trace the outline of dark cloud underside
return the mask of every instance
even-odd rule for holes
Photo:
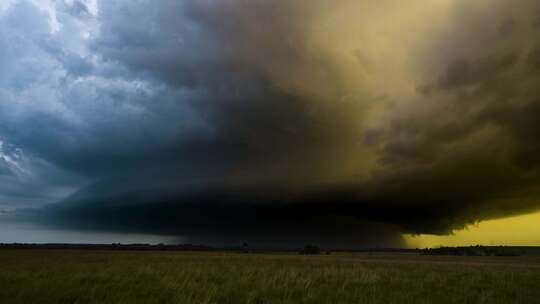
[[[530,0],[513,3],[500,0],[439,2],[428,5],[415,0],[396,11],[394,1],[273,1],[99,1],[96,13],[88,1],[58,2],[54,7],[60,26],[55,33],[37,29],[50,27],[47,12],[26,1],[19,1],[0,14],[0,62],[5,62],[7,71],[0,78],[0,180],[11,181],[0,187],[0,197],[14,198],[28,187],[46,194],[37,209],[25,203],[17,213],[18,219],[64,229],[145,233],[179,236],[217,243],[231,243],[243,238],[269,244],[292,244],[306,241],[347,246],[367,244],[400,245],[400,233],[446,233],[478,221],[534,211],[539,208],[540,116],[540,4]],[[21,27],[17,20],[23,16],[36,25]],[[437,22],[427,24],[418,14]]]

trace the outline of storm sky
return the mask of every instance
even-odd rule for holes
[[[4,227],[0,240],[54,240],[77,242],[81,233],[92,235],[91,240],[168,239],[223,245],[237,244],[246,241],[264,246],[290,246],[313,243],[329,246],[403,246],[403,234],[448,234],[479,222],[533,213],[540,209],[540,2],[533,0],[409,0],[311,0],[185,0],[1,0],[0,5],[0,223]],[[45,237],[35,231],[51,231]],[[30,225],[35,230],[19,230]]]

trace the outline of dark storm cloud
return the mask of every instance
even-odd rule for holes
[[[396,246],[403,245],[395,226],[377,223],[381,219],[371,215],[374,220],[365,219],[359,220],[354,206],[348,206],[354,194],[351,189],[317,188],[287,189],[278,187],[258,186],[228,186],[222,181],[218,184],[205,182],[197,184],[155,187],[150,189],[138,190],[96,198],[92,193],[111,187],[109,180],[106,185],[100,184],[91,187],[60,204],[53,205],[36,213],[29,212],[22,215],[38,218],[41,223],[62,228],[74,228],[95,231],[117,231],[127,233],[151,233],[161,235],[181,235],[194,242],[208,242],[226,245],[233,245],[246,240],[252,245],[267,246],[282,246],[300,245],[304,242],[315,242],[320,245],[347,248],[369,245],[374,246]]]
[[[171,1],[161,5],[106,2],[101,5],[100,37],[92,41],[91,49],[80,51],[57,47],[67,42],[54,40],[68,37],[51,35],[45,29],[38,37],[28,36],[25,49],[33,48],[34,52],[18,53],[19,57],[40,57],[51,66],[43,71],[57,71],[59,79],[43,78],[43,72],[20,88],[32,94],[37,86],[47,88],[38,102],[17,100],[29,98],[11,95],[3,105],[3,123],[0,130],[3,139],[24,150],[27,154],[90,179],[105,180],[114,191],[110,194],[85,192],[91,202],[110,201],[115,195],[143,187],[153,194],[154,204],[144,205],[156,211],[163,206],[162,184],[177,184],[196,179],[213,179],[238,185],[263,177],[281,178],[283,183],[308,184],[328,177],[320,175],[322,165],[318,164],[323,154],[338,158],[343,143],[354,140],[352,117],[356,112],[353,104],[344,109],[322,104],[310,104],[308,97],[278,88],[261,66],[252,68],[258,58],[243,63],[245,46],[235,46],[241,41],[234,34],[247,24],[224,24],[222,35],[214,31],[221,26],[214,23],[218,11],[211,11],[212,6],[178,5]],[[155,218],[153,222],[138,221],[133,227],[125,227],[122,214],[132,208],[128,204],[125,209],[114,209],[121,214],[109,213],[109,224],[102,229],[179,234],[186,226],[174,228],[171,222],[159,224],[163,218]],[[308,230],[331,234],[327,239],[340,239],[333,215],[327,218],[319,214],[316,220],[306,217],[307,225],[293,235],[301,235]],[[277,229],[281,220],[271,204],[262,209],[269,210],[268,218],[259,228],[238,224],[244,228],[263,233],[265,237],[281,235],[285,228]],[[239,228],[234,226],[234,213],[252,215],[252,208],[243,204],[238,206],[224,206],[220,210],[229,208],[230,221],[219,221],[216,237],[224,237],[227,231],[235,235]],[[105,206],[97,203],[95,212],[67,212],[69,223],[83,223],[77,217],[87,213],[89,223],[97,219],[94,229],[99,229],[99,208]],[[202,223],[184,232],[188,236],[197,236],[195,228],[204,232],[200,237],[210,238],[209,230]],[[12,7],[9,15],[17,15],[20,10],[39,10],[25,1]],[[285,205],[282,220],[292,230],[298,212],[289,215]],[[52,208],[58,213],[37,215],[56,219],[46,223],[60,226],[63,211]],[[288,52],[298,52],[287,44],[277,46],[284,51],[280,65],[289,64]],[[73,14],[69,9],[69,15],[60,15],[63,35],[69,35],[68,22]],[[224,43],[228,35],[232,41],[225,52],[213,48]],[[241,17],[233,2],[228,9],[231,16]],[[144,217],[144,208],[133,206],[133,214]],[[192,201],[186,204],[191,211],[198,207]],[[217,215],[216,211],[208,215],[207,224]],[[182,214],[184,204],[171,211]],[[244,197],[242,193],[236,190],[230,196]],[[256,33],[251,33],[245,38],[258,39]],[[186,20],[178,19],[185,9]],[[132,19],[143,20],[145,16],[150,20],[138,23]],[[269,28],[261,33],[270,37]],[[147,16],[155,6],[157,13]],[[213,44],[212,39],[219,37],[221,41]],[[396,240],[396,232],[387,234]],[[263,39],[259,44],[274,43]],[[314,238],[320,233],[312,232],[310,236]],[[304,183],[303,177],[314,179]]]
[[[352,142],[359,137],[357,123],[361,118],[358,105],[351,103],[336,107],[330,103],[317,102],[303,92],[292,91],[283,87],[289,84],[267,69],[296,65],[305,60],[302,30],[294,19],[294,5],[259,2],[254,3],[230,1],[218,3],[162,1],[159,5],[147,3],[143,5],[124,2],[108,2],[101,5],[102,18],[100,38],[94,41],[93,48],[109,60],[120,62],[136,75],[162,81],[168,86],[201,92],[200,98],[190,98],[180,101],[196,111],[209,126],[211,135],[207,140],[201,139],[199,134],[180,143],[175,152],[179,160],[196,159],[202,162],[212,161],[237,166],[239,161],[252,166],[266,166],[264,160],[286,163],[298,163],[296,158],[300,157],[304,161],[319,162],[321,153],[338,153],[345,148],[342,144]],[[311,59],[310,66],[324,71],[329,62]],[[220,151],[202,159],[207,151]],[[305,167],[319,167],[318,163],[306,163]],[[339,80],[332,80],[329,85],[339,84]],[[146,20],[135,24],[130,20]],[[284,176],[290,172],[280,172]]]
[[[50,34],[46,14],[28,2],[22,0],[10,8],[3,19],[4,68],[2,92],[0,136],[7,142],[24,150],[28,155],[42,159],[59,167],[88,176],[100,178],[131,167],[135,163],[144,163],[143,159],[162,158],[171,152],[158,153],[163,146],[172,145],[169,141],[200,126],[196,115],[191,115],[190,109],[177,100],[195,99],[198,93],[188,90],[159,86],[151,87],[144,81],[130,81],[131,77],[119,67],[103,62],[85,48],[78,31],[82,21],[65,14],[58,15],[63,25],[59,33]],[[86,31],[94,30],[91,19]],[[19,25],[21,19],[29,20]]]
[[[327,1],[227,1],[101,1],[96,16],[82,0],[57,4],[57,17],[62,25],[57,34],[16,25],[23,14],[46,29],[47,17],[29,2],[20,1],[0,21],[8,30],[0,34],[0,43],[13,46],[0,52],[10,74],[1,75],[0,138],[59,172],[66,171],[91,184],[60,202],[37,210],[19,210],[19,218],[61,228],[177,235],[225,243],[247,238],[276,244],[316,239],[329,244],[399,244],[399,233],[446,233],[477,221],[537,210],[538,185],[540,92],[537,87],[539,77],[540,43],[534,23],[539,5],[529,0],[513,6],[498,0],[484,6],[459,0],[447,13],[448,24],[434,26],[419,50],[383,56],[388,44],[376,44],[389,33],[371,36],[362,31],[370,25],[378,34],[377,20],[383,19],[389,0],[378,4],[343,1],[344,11]],[[399,81],[415,84],[419,92],[408,98]],[[360,46],[342,40],[353,30],[359,31]],[[342,22],[349,12],[357,11],[364,17]],[[22,58],[41,58],[26,70]],[[397,63],[412,61],[414,66],[405,68]],[[363,35],[377,47],[363,44]],[[70,185],[61,179],[54,185]],[[29,101],[39,96],[41,103]]]
[[[539,40],[530,26],[531,16],[526,10],[539,7],[531,1],[517,8],[501,3],[493,7],[493,11],[509,9],[506,14],[499,11],[498,19],[490,20],[478,12],[473,21],[458,14],[457,21],[467,24],[474,22],[481,29],[462,35],[459,25],[453,34],[453,45],[442,43],[445,48],[456,49],[455,54],[438,60],[446,63],[434,81],[430,81],[419,87],[420,96],[408,106],[419,107],[417,112],[405,111],[395,116],[385,134],[380,136],[380,160],[383,166],[378,179],[373,180],[377,193],[374,197],[383,204],[394,202],[425,214],[425,218],[433,218],[432,222],[423,220],[406,223],[410,229],[417,232],[443,233],[483,219],[495,218],[534,211],[540,208],[538,202],[540,173],[538,166],[540,125],[538,119],[540,104],[540,92],[537,87],[540,75],[534,67],[535,52]],[[503,34],[491,25],[501,19]],[[507,31],[516,31],[512,37],[506,37]]]

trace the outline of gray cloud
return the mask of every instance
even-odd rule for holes
[[[64,229],[100,230],[187,236],[196,239],[226,242],[242,238],[292,243],[294,239],[323,240],[328,243],[356,244],[377,242],[399,244],[399,232],[446,233],[476,221],[537,210],[538,156],[538,129],[540,40],[536,38],[539,5],[530,0],[511,5],[499,0],[476,5],[461,0],[443,9],[434,4],[428,8],[447,17],[430,26],[389,9],[391,1],[334,4],[321,0],[308,4],[298,1],[227,1],[100,1],[98,14],[81,1],[55,3],[59,31],[52,31],[48,14],[26,1],[19,1],[0,16],[0,64],[6,68],[0,76],[0,139],[24,153],[28,169],[42,185],[29,184],[23,177],[13,178],[12,169],[0,158],[0,177],[12,180],[0,189],[0,198],[19,202],[21,219]],[[80,190],[57,204],[29,211],[30,201],[54,189],[55,197]],[[30,187],[30,198],[17,200],[17,194]],[[408,15],[423,3],[414,1],[407,8]],[[400,28],[387,27],[384,18],[392,18]],[[50,197],[39,204],[56,202]]]

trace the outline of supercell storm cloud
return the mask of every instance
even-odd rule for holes
[[[0,209],[6,220],[63,230],[135,233],[176,236],[198,241],[232,245],[243,240],[275,245],[313,243],[347,246],[366,245],[399,246],[402,233],[445,234],[479,221],[532,212],[540,208],[540,3],[534,0],[344,1],[227,0],[183,1],[11,0],[0,3]]]

